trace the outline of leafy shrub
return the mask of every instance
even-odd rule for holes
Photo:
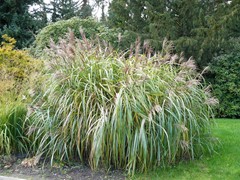
[[[99,27],[101,30],[101,23],[96,21],[93,19],[82,19],[75,17],[68,20],[61,20],[51,24],[42,29],[38,35],[37,36],[35,42],[35,46],[39,49],[41,50],[49,46],[50,40],[51,38],[54,42],[58,42],[62,37],[63,39],[69,29],[72,29],[76,35],[76,36],[80,37],[80,28],[82,28],[86,34],[86,37],[89,38],[93,36],[96,36],[99,31]]]
[[[215,96],[219,99],[219,105],[217,113],[217,116],[222,117],[240,117],[240,68],[240,46],[238,45],[239,47],[233,47],[232,52],[216,57],[211,64],[211,68],[212,76],[210,80],[212,84],[213,88],[213,92]]]
[[[82,40],[74,39],[74,34],[69,33],[69,42],[62,40],[58,46],[52,43],[49,52],[49,59],[46,63],[46,71],[43,75],[45,79],[43,91],[36,106],[36,110],[32,115],[33,120],[28,132],[34,140],[33,146],[37,155],[42,154],[51,158],[51,162],[56,159],[65,160],[74,160],[78,158],[82,161],[89,162],[92,168],[102,166],[128,169],[128,173],[133,173],[137,170],[144,171],[154,167],[172,164],[184,159],[193,159],[205,152],[213,152],[213,140],[211,136],[212,112],[211,107],[216,101],[209,93],[208,88],[204,88],[200,83],[201,76],[195,72],[195,66],[193,60],[182,62],[183,58],[179,58],[175,55],[171,56],[166,49],[152,57],[150,49],[145,49],[146,55],[138,53],[140,47],[138,43],[134,52],[130,51],[128,55],[114,52],[107,46],[87,40],[84,36]],[[171,47],[166,42],[163,47]]]
[[[16,50],[14,49],[16,41],[12,38],[7,36],[8,35],[3,35],[3,40],[4,38],[5,42],[2,42],[0,49],[0,92],[2,96],[7,92],[18,94],[29,82],[32,77],[30,76],[37,68],[40,64],[40,62],[32,58],[26,51],[22,50]]]
[[[42,50],[49,46],[51,38],[55,43],[59,42],[60,39],[64,39],[66,34],[69,30],[70,29],[74,32],[76,37],[81,38],[81,34],[80,29],[84,31],[87,38],[92,38],[94,39],[99,38],[108,42],[115,48],[118,49],[126,50],[131,44],[135,42],[137,35],[128,31],[124,31],[124,32],[119,29],[117,29],[109,28],[100,22],[98,22],[93,19],[82,19],[75,17],[68,20],[62,20],[51,24],[42,29],[39,34],[38,34],[34,43],[33,53],[41,56]]]

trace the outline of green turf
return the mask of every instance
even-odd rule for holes
[[[158,169],[154,171],[149,172],[148,174],[138,175],[134,178],[138,180],[143,179],[147,179],[151,180],[158,179],[162,179],[164,180],[169,179],[186,180],[184,179],[201,180],[213,179],[220,180],[218,179],[235,180],[240,180],[240,120],[226,119],[216,119],[216,127],[214,127],[214,133],[215,137],[218,137],[221,142],[221,147],[218,151],[218,154],[214,154],[213,156],[209,157],[204,157],[199,160],[196,160],[189,163],[181,163],[175,167],[164,169]]]

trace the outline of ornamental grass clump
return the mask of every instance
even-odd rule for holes
[[[24,124],[24,120],[26,117],[27,110],[25,105],[23,103],[19,102],[12,102],[10,101],[6,102],[2,102],[2,100],[0,100],[0,155],[4,155],[17,154],[26,153],[27,151],[29,141],[28,141],[27,137],[23,128]]]
[[[190,59],[186,61],[181,57],[169,53],[171,45],[168,41],[163,44],[164,50],[160,53],[153,54],[150,48],[145,44],[140,55],[140,44],[136,42],[136,48],[124,54],[115,52],[105,43],[86,39],[82,32],[82,40],[74,39],[74,34],[70,32],[67,40],[63,40],[58,44],[51,43],[48,55],[49,59],[45,61],[46,68],[44,73],[45,81],[43,85],[43,92],[39,94],[39,99],[36,104],[28,134],[34,139],[33,148],[37,154],[50,158],[52,163],[55,159],[62,160],[74,160],[79,159],[90,164],[93,169],[100,167],[126,169],[129,173],[133,173],[137,170],[142,172],[157,166],[167,166],[178,162],[183,159],[193,159],[207,152],[213,152],[213,139],[211,135],[212,115],[211,106],[217,102],[209,93],[209,89],[200,84],[201,74],[196,73],[194,61]]]

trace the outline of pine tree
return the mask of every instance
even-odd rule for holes
[[[38,0],[4,0],[0,1],[0,35],[7,34],[17,40],[17,45],[16,43],[17,48],[21,48],[29,46],[33,41],[34,39],[34,35],[37,31],[38,29],[42,27],[43,24],[38,24],[39,20],[38,18],[34,18],[34,14],[30,14],[29,10],[29,6],[33,4],[34,3],[40,3],[40,1]]]
[[[52,7],[51,9],[52,13],[52,22],[56,22],[56,21],[64,19],[68,19],[72,17],[76,16],[79,10],[79,3],[72,0],[54,0],[50,2],[50,3]]]
[[[229,48],[226,45],[228,41],[231,37],[239,37],[240,31],[240,24],[239,20],[240,8],[239,9],[240,4],[239,0],[234,0],[230,1],[224,0],[149,0],[113,0],[110,6],[109,13],[109,23],[111,27],[115,27],[134,32],[143,39],[146,39],[150,41],[152,46],[157,50],[161,49],[162,40],[166,37],[174,42],[175,50],[179,53],[184,52],[186,58],[193,56],[197,63],[199,68],[201,69],[209,63],[214,56],[219,55],[225,48]]]
[[[89,4],[89,0],[83,0],[81,6],[79,13],[79,16],[84,19],[84,18],[91,17],[92,16],[92,12],[93,10],[91,6]]]
[[[109,10],[109,21],[110,25],[116,27],[120,28],[124,30],[128,30],[133,31],[137,33],[144,33],[145,28],[147,24],[147,21],[146,23],[147,18],[144,13],[145,9],[144,8],[145,4],[145,0],[130,0],[132,1],[126,0],[113,0],[110,5]]]
[[[91,16],[92,16],[92,9],[90,5],[88,0],[77,1],[71,0],[52,0],[50,4],[51,8],[50,9],[52,16],[51,21],[54,22],[58,21],[59,20],[66,20],[71,18],[75,16],[82,17],[80,18],[85,18]]]

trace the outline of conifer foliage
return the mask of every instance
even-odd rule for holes
[[[29,12],[29,6],[34,4],[32,3],[40,3],[40,1],[38,0],[4,0],[0,1],[0,35],[1,37],[4,33],[16,39],[17,41],[16,47],[21,48],[29,46],[32,43],[34,39],[34,35],[40,27],[41,29],[42,27],[42,19],[35,18],[34,15]]]
[[[150,0],[146,1],[142,0],[135,0],[131,1],[125,0],[113,0],[110,6],[109,13],[109,23],[111,26],[120,28],[124,30],[132,31],[138,34],[144,40],[149,40],[155,49],[161,49],[161,43],[165,37],[174,41],[175,49],[178,53],[184,52],[186,57],[193,56],[197,63],[198,67],[202,69],[205,66],[207,66],[214,56],[218,55],[227,49],[228,49],[228,41],[230,37],[239,37],[240,11],[240,4],[239,0],[227,1],[223,0],[217,1],[210,1],[206,0],[202,1],[196,0],[171,0],[173,1],[165,0]]]

